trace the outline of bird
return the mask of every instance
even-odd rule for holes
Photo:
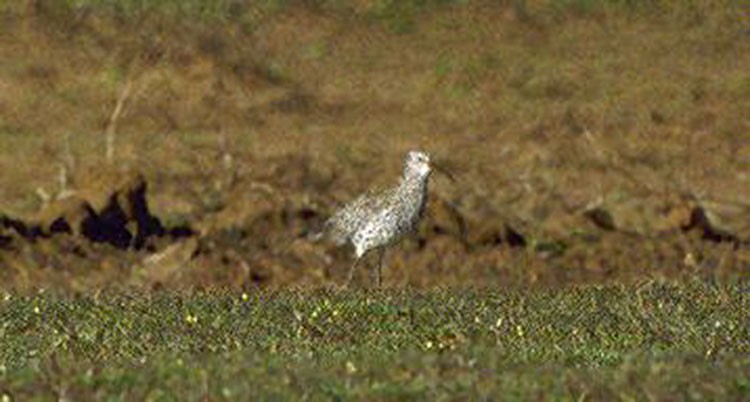
[[[354,249],[354,260],[349,269],[345,286],[349,286],[353,279],[355,271],[361,260],[370,252],[374,250],[378,253],[376,272],[376,283],[379,288],[382,283],[382,267],[384,254],[387,247],[397,242],[406,235],[414,231],[423,216],[427,200],[428,183],[433,167],[453,180],[452,174],[430,162],[430,157],[425,151],[413,150],[407,153],[404,159],[403,172],[398,184],[381,191],[369,191],[347,203],[326,220],[321,231],[310,237],[314,240],[327,238],[340,247],[350,242]]]

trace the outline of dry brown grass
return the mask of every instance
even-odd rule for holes
[[[436,202],[419,240],[392,252],[391,284],[490,283],[551,283],[643,275],[727,271],[746,277],[750,260],[746,247],[728,248],[682,232],[695,205],[734,205],[721,221],[736,238],[747,239],[750,216],[750,25],[740,3],[707,2],[700,8],[662,5],[658,12],[595,8],[583,0],[554,12],[545,1],[424,7],[391,15],[373,13],[378,2],[362,2],[358,7],[339,9],[326,2],[293,2],[246,22],[218,22],[157,13],[127,19],[102,9],[74,12],[44,6],[4,10],[0,32],[0,134],[4,151],[0,156],[0,211],[15,216],[32,216],[40,207],[39,190],[55,195],[61,166],[66,166],[73,189],[86,187],[87,172],[105,166],[105,131],[125,86],[132,87],[116,126],[115,169],[142,171],[151,185],[149,197],[154,213],[168,221],[188,220],[204,230],[213,250],[189,261],[188,282],[207,276],[240,285],[274,278],[283,283],[324,283],[348,261],[342,253],[330,267],[319,257],[324,250],[294,240],[338,203],[373,185],[384,185],[399,173],[401,155],[410,148],[425,148],[444,161],[462,180],[454,185],[438,179],[432,184]],[[583,212],[596,207],[610,215],[616,230],[612,234],[595,227]],[[531,251],[504,246],[506,226],[523,234]],[[463,239],[450,214],[457,213],[469,226]],[[684,268],[688,253],[699,259],[694,267]],[[229,267],[220,274],[208,272],[216,264]],[[40,265],[33,257],[19,266]]]

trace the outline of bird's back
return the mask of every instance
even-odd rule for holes
[[[329,238],[341,246],[360,232],[370,233],[379,238],[376,243],[384,243],[412,230],[422,215],[426,198],[426,182],[403,182],[399,185],[380,192],[372,192],[362,195],[343,207],[327,221],[325,229]]]
[[[367,225],[383,213],[389,207],[390,201],[394,198],[396,189],[392,188],[379,192],[370,192],[362,195],[347,204],[326,221],[324,229],[325,235],[338,245],[342,245],[348,241],[358,230]]]

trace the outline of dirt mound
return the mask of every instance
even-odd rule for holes
[[[556,284],[683,275],[748,276],[750,229],[748,126],[747,43],[735,40],[744,29],[730,10],[706,9],[706,18],[686,24],[663,15],[606,13],[559,15],[512,17],[516,11],[505,2],[428,7],[404,20],[401,12],[380,14],[380,7],[330,8],[301,1],[260,7],[268,12],[215,20],[151,4],[143,14],[130,15],[117,5],[68,6],[32,0],[27,6],[6,6],[0,30],[0,98],[0,134],[6,151],[0,158],[0,211],[14,211],[0,218],[0,283],[22,287],[58,285],[78,289],[116,282],[143,282],[156,286],[278,286],[340,283],[351,261],[351,250],[307,242],[306,236],[346,200],[397,177],[404,151],[422,147],[462,177],[455,185],[431,184],[428,211],[416,235],[388,250],[385,285],[443,286]],[[47,193],[61,164],[69,168],[71,192],[51,197],[38,214],[35,193]],[[112,172],[112,165],[134,167],[142,174]]]
[[[40,239],[46,239],[59,234],[69,234],[94,243],[106,243],[120,249],[134,249],[153,248],[152,240],[167,236],[178,238],[192,235],[193,231],[189,226],[166,228],[159,219],[150,212],[146,199],[147,185],[142,175],[135,173],[110,173],[105,174],[99,173],[96,178],[89,181],[86,187],[45,204],[37,216],[27,220],[5,216],[0,217],[0,225],[8,232],[25,240],[34,242]]]
[[[38,213],[30,217],[11,217],[6,215],[0,216],[0,266],[6,267],[4,274],[8,276],[10,287],[31,288],[51,286],[64,289],[82,290],[93,286],[109,286],[120,283],[125,284],[133,281],[133,269],[138,266],[144,255],[159,252],[196,234],[189,225],[169,226],[151,212],[147,200],[148,185],[140,173],[100,169],[75,177],[76,188],[46,202]],[[158,277],[161,271],[155,270],[144,278]]]
[[[230,185],[209,195],[215,201],[209,206],[202,204],[180,225],[168,225],[149,208],[149,186],[141,173],[100,170],[75,179],[76,189],[63,197],[47,203],[36,216],[26,219],[3,216],[0,220],[0,257],[15,277],[60,277],[70,277],[76,271],[94,275],[99,284],[117,278],[124,283],[145,283],[154,286],[225,286],[242,287],[300,285],[321,285],[340,282],[352,259],[348,249],[308,241],[308,234],[317,229],[342,202],[333,199],[330,190],[340,178],[331,170],[316,166],[309,158],[289,156],[269,160],[265,169],[235,179]],[[717,274],[744,269],[750,259],[745,234],[716,219],[718,206],[682,197],[650,197],[597,205],[575,211],[556,205],[554,200],[536,200],[547,209],[530,208],[537,215],[524,215],[522,209],[499,210],[475,195],[466,194],[456,201],[432,191],[425,217],[417,233],[387,253],[387,284],[429,286],[452,283],[481,286],[493,283],[516,284],[546,284],[631,278],[657,274],[670,276],[699,272]],[[734,219],[747,211],[736,206]],[[36,279],[26,279],[30,287],[38,284]],[[360,270],[360,276],[369,275],[366,269]],[[644,255],[649,264],[643,267]]]

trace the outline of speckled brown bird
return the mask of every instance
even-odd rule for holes
[[[381,273],[383,256],[387,246],[394,243],[415,229],[423,214],[427,199],[427,186],[432,169],[429,154],[419,151],[409,151],[405,157],[403,175],[398,185],[379,192],[370,192],[360,196],[344,206],[327,220],[322,231],[313,237],[314,239],[327,238],[340,246],[350,242],[354,248],[356,258],[349,270],[346,285],[352,281],[356,267],[362,258],[371,250],[378,250],[378,258],[376,274],[378,287],[381,285],[382,277]]]

